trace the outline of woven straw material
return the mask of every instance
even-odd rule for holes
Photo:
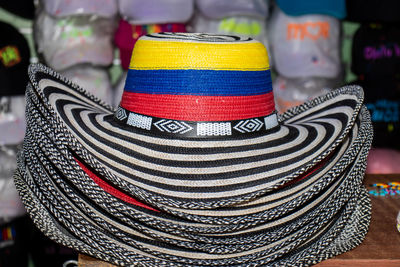
[[[208,223],[229,224],[228,227],[239,227],[236,225],[245,223],[252,225],[276,218],[292,211],[322,191],[339,175],[343,175],[344,170],[352,163],[362,147],[371,136],[371,126],[367,122],[369,121],[368,112],[363,111],[359,122],[363,123],[359,126],[353,128],[352,133],[343,144],[338,151],[333,154],[328,162],[320,167],[307,177],[286,187],[273,191],[273,194],[268,194],[254,201],[247,202],[243,205],[236,205],[232,210],[226,209],[206,210],[172,209],[168,207],[163,207],[163,210],[171,214],[188,219],[200,222]],[[96,186],[87,174],[83,172],[75,161],[73,156],[67,152],[71,149],[67,142],[59,142],[65,139],[58,133],[56,142],[59,152],[54,146],[51,140],[46,140],[44,133],[50,136],[55,133],[60,132],[56,129],[52,129],[47,125],[52,125],[45,119],[41,120],[38,114],[31,106],[32,92],[28,89],[28,108],[27,117],[30,124],[38,126],[32,129],[36,134],[33,139],[37,141],[39,146],[44,146],[48,144],[44,150],[48,157],[59,166],[66,165],[62,170],[64,175],[73,179],[75,184],[80,184],[83,188],[85,183],[91,183],[91,188],[98,188],[102,191],[100,187]],[[85,191],[85,194],[98,195],[98,192]],[[71,166],[75,166],[70,172]],[[210,227],[206,228],[211,231]],[[313,205],[309,204],[309,208]]]
[[[347,200],[345,196],[349,194],[349,188],[353,188],[354,186],[358,186],[358,184],[353,184],[356,180],[359,182],[362,176],[358,178],[352,178],[354,170],[350,174],[345,176],[345,177],[352,180],[352,184],[348,184],[351,181],[341,181],[343,178],[339,180],[342,183],[333,194],[331,194],[329,201],[327,199],[328,204],[331,203],[334,198],[339,198],[339,203],[337,202],[330,206],[325,203],[321,204],[317,209],[312,210],[313,217],[311,217],[312,223],[315,228],[315,224],[321,221],[321,219],[326,220],[332,216],[331,211],[340,206],[340,203],[343,203]],[[270,239],[277,238],[282,237],[280,236],[276,237],[277,234],[284,232],[287,233],[293,232],[288,229],[293,225],[298,226],[298,225],[303,226],[303,231],[306,225],[309,229],[309,226],[304,224],[310,222],[309,215],[301,217],[301,221],[296,219],[296,222],[290,224],[286,223],[279,227],[275,226],[275,228],[273,232],[277,232],[272,238],[268,238],[268,235],[264,235],[264,242],[270,241]],[[57,178],[58,183],[60,183],[60,188],[65,188],[69,185],[61,179],[63,178],[58,176],[56,171],[50,169],[53,179]],[[36,162],[42,162],[43,165],[47,166],[51,166],[51,163],[47,162],[44,162],[45,160],[42,156],[41,159],[35,159],[35,155],[29,154],[29,158],[33,160],[34,158]],[[228,233],[224,235],[228,237],[227,239],[233,244],[233,242],[238,242],[239,239],[234,240],[234,234]],[[250,242],[254,242],[254,239],[248,238],[251,232],[247,231],[247,238],[241,238],[241,242],[244,242],[246,240],[250,240]],[[72,192],[74,192],[70,198],[75,198],[83,195],[78,193],[72,189]],[[215,238],[214,242],[219,240],[219,243],[223,243],[224,239],[220,238],[224,236],[219,234],[219,238]],[[53,192],[55,189],[50,186],[45,191]],[[271,223],[266,225],[263,230],[264,231],[270,228]],[[106,217],[116,216],[116,213],[106,215]],[[160,230],[169,231],[164,227],[160,227]],[[256,236],[259,240],[259,233],[256,231],[252,231],[257,234]],[[96,210],[95,206],[92,210]],[[119,218],[124,219],[120,215]],[[37,169],[37,166],[32,167]],[[282,227],[286,229],[283,231]],[[33,169],[32,172],[36,172]],[[135,228],[135,225],[131,226]],[[362,168],[361,172],[364,170]],[[240,232],[237,234],[241,234]],[[209,238],[210,240],[213,238]],[[309,205],[312,206],[312,204]]]
[[[25,144],[25,152],[31,152],[25,156],[32,162],[42,162],[43,166],[39,168],[37,164],[31,166],[31,172],[36,172],[45,166],[50,173],[52,178],[43,179],[47,175],[44,173],[37,175],[36,183],[41,185],[39,192],[44,192],[48,199],[45,203],[60,203],[57,208],[48,205],[47,209],[52,210],[53,215],[67,225],[68,229],[73,228],[76,236],[80,237],[85,233],[79,232],[80,227],[75,226],[67,221],[84,223],[85,218],[92,218],[83,227],[89,232],[116,234],[115,239],[121,239],[130,245],[134,244],[138,247],[131,235],[135,233],[139,236],[146,234],[171,245],[203,251],[205,250],[209,253],[237,253],[247,249],[252,257],[243,257],[229,261],[225,259],[219,263],[231,265],[236,262],[258,261],[255,255],[251,254],[251,249],[264,248],[264,252],[259,254],[272,254],[269,260],[259,260],[264,263],[269,262],[276,257],[294,249],[309,237],[315,235],[321,225],[325,225],[342,205],[347,201],[352,189],[359,187],[365,170],[365,159],[371,141],[369,116],[365,109],[361,112],[360,119],[350,133],[359,133],[359,143],[365,147],[359,158],[354,159],[354,151],[349,152],[342,158],[351,158],[359,167],[353,167],[355,174],[345,172],[341,179],[335,178],[339,181],[344,180],[343,184],[330,194],[330,205],[326,204],[312,211],[313,216],[303,215],[301,219],[285,224],[279,228],[266,227],[246,232],[245,239],[242,232],[238,232],[238,238],[233,237],[237,234],[227,233],[227,241],[223,240],[224,235],[214,236],[202,236],[194,238],[194,242],[190,242],[188,235],[179,235],[171,238],[171,229],[161,229],[157,230],[141,225],[128,225],[132,228],[128,230],[117,220],[112,218],[115,213],[105,215],[98,211],[98,207],[89,207],[81,197],[83,193],[77,193],[75,187],[69,188],[68,181],[62,181],[67,177],[78,177],[75,181],[80,179],[76,174],[68,175],[63,173],[61,177],[56,175],[60,170],[67,169],[70,164],[74,165],[73,157],[65,160],[57,149],[51,149],[52,143],[44,138],[56,132],[47,130],[45,125],[51,125],[46,120],[44,125],[39,114],[33,107],[31,100],[35,99],[32,89],[28,88],[27,94],[28,100],[27,118],[30,125],[36,125],[28,129]],[[179,259],[179,253],[172,255],[162,255],[157,248],[156,252],[151,252],[157,256],[169,260],[194,264],[212,264],[206,261],[201,263],[192,258],[191,262],[186,259]],[[45,157],[35,158],[35,154],[32,154],[32,148],[42,147],[43,152],[52,157],[51,161],[58,166],[65,165],[56,170],[49,169],[53,164],[46,161]],[[68,214],[68,210],[86,210],[85,214],[80,213],[73,215]],[[69,197],[65,197],[66,192],[50,194],[61,188],[70,193]],[[31,135],[34,131],[36,135],[34,139],[39,143],[31,144]],[[269,229],[275,230],[266,235],[259,234]],[[279,233],[289,232],[290,236],[279,236]],[[100,229],[93,227],[96,223],[102,225]],[[123,216],[119,216],[120,220],[126,223],[130,220],[123,220]],[[235,242],[241,242],[241,246],[234,245]],[[204,244],[198,243],[204,240],[208,241]],[[62,139],[59,134],[55,140]],[[232,245],[220,245],[226,242]],[[53,180],[58,181],[58,188],[56,184]],[[61,151],[67,151],[64,146]],[[78,203],[73,206],[68,203]],[[106,242],[103,237],[100,242]],[[303,227],[299,232],[299,226]],[[213,245],[212,241],[218,241]],[[96,202],[105,201],[100,199]],[[358,128],[363,129],[358,132]],[[42,183],[47,182],[47,186]]]
[[[261,43],[253,41],[249,42],[228,43],[230,49],[227,49],[227,43],[204,43],[200,42],[194,47],[192,43],[182,42],[161,42],[153,39],[145,42],[146,37],[142,37],[141,42],[137,43],[131,60],[130,69],[204,69],[227,70],[264,70],[269,69],[269,65],[267,52]],[[218,57],[215,56],[217,53]]]
[[[144,256],[133,253],[134,249],[130,249],[126,246],[115,240],[113,240],[93,242],[93,237],[97,241],[99,237],[108,237],[100,233],[87,232],[80,222],[72,219],[67,232],[64,227],[58,224],[56,218],[45,211],[47,210],[31,191],[17,173],[15,177],[17,186],[25,205],[39,228],[56,241],[103,260],[124,266],[134,264],[139,264],[145,266],[156,266],[161,264],[167,266],[188,266],[189,263],[181,264],[175,261],[167,261],[154,257],[150,257]],[[346,212],[349,217],[355,208],[358,210],[351,218],[343,218],[343,216],[326,228],[321,231],[320,235],[314,235],[316,240],[310,240],[305,246],[300,248],[296,251],[291,251],[289,259],[282,260],[282,256],[276,259],[273,255],[266,259],[261,259],[249,262],[246,264],[261,265],[266,264],[270,265],[285,266],[289,265],[304,266],[310,265],[348,250],[359,244],[365,236],[368,227],[370,212],[368,204],[368,197],[363,190],[360,194],[355,194],[355,197],[361,197],[362,206],[352,207],[351,211]],[[85,232],[80,232],[78,238],[71,233],[71,229],[75,230],[74,225]],[[339,235],[344,231],[350,235],[343,237]],[[213,260],[212,262],[203,262],[203,264],[216,265]],[[349,205],[354,204],[354,201],[349,201]],[[344,240],[351,237],[351,242]],[[122,250],[124,255],[117,253]],[[350,230],[342,229],[345,227],[352,229]],[[335,238],[340,239],[335,244]],[[119,244],[122,248],[116,249]],[[330,250],[324,251],[327,246]],[[271,259],[279,260],[277,263]],[[87,242],[81,241],[83,238]],[[88,237],[84,235],[89,233]],[[351,221],[352,225],[348,225]]]
[[[159,33],[142,37],[136,44],[120,106],[116,110],[50,69],[40,64],[31,65],[29,72],[30,82],[26,90],[26,114],[27,126],[23,147],[19,153],[14,180],[22,200],[36,225],[49,237],[59,243],[108,262],[123,266],[307,266],[354,248],[361,243],[368,229],[371,208],[366,190],[362,186],[368,152],[372,141],[371,117],[363,103],[363,90],[356,86],[344,87],[293,108],[278,116],[274,108],[267,51],[258,41],[231,36]]]
[[[251,206],[255,205],[260,206],[260,201],[247,203],[242,207],[242,211],[237,216],[239,207],[235,207],[236,212],[227,210],[220,210],[206,211],[212,213],[226,213],[225,216],[230,217],[229,222],[236,224],[255,224],[281,216],[292,211],[296,208],[324,190],[329,183],[339,175],[343,175],[341,171],[343,168],[343,160],[336,166],[332,167],[331,163],[323,167],[330,171],[324,176],[318,176],[318,183],[314,181],[315,185],[308,183],[313,181],[307,181],[309,178],[301,180],[301,186],[307,185],[311,188],[306,188],[298,192],[295,191],[295,184],[290,187],[287,191],[292,191],[292,194],[285,195],[281,192],[273,192],[277,195],[281,194],[278,201],[271,198],[273,196],[266,196],[265,199],[269,199],[268,205],[264,205],[265,209],[269,208],[268,213],[264,212],[261,214],[251,214]],[[95,185],[93,181],[84,173],[71,170],[70,166],[76,166],[75,169],[79,170],[79,167],[74,160],[72,156],[64,152],[69,150],[63,145],[58,152],[53,146],[55,146],[42,136],[42,132],[50,134],[52,133],[44,130],[38,132],[35,128],[37,134],[34,138],[39,143],[36,145],[43,147],[44,153],[58,166],[66,166],[62,168],[58,167],[66,177],[71,177],[76,185],[83,187],[87,184],[91,184],[91,188],[96,188],[97,192],[91,192],[86,189],[85,194],[98,195],[98,191],[102,192],[101,188]],[[217,217],[212,218],[208,217],[202,219],[206,223],[213,222],[218,224],[222,220]],[[357,155],[353,149],[352,153],[346,153],[342,159],[352,158]],[[197,211],[183,210],[190,216],[182,216],[196,221],[196,217],[189,215],[190,213],[202,211]],[[248,210],[246,214],[251,220],[241,216],[247,208]],[[42,125],[37,121],[30,123],[33,125]],[[276,208],[274,202],[283,203]],[[364,130],[362,133],[370,133]],[[62,154],[66,154],[65,158]],[[312,207],[310,203],[307,204]]]
[[[76,146],[74,150],[82,161],[110,183],[156,207],[161,204],[178,208],[198,209],[213,208],[232,205],[251,200],[281,186],[298,177],[327,157],[343,140],[353,125],[361,106],[363,97],[362,91],[357,87],[344,87],[328,95],[301,106],[298,115],[283,121],[279,128],[271,131],[270,135],[236,140],[201,140],[169,139],[137,133],[113,122],[110,109],[100,102],[89,98],[76,87],[46,67],[36,65],[30,68],[33,87],[42,104],[54,118],[52,125],[60,128],[69,143]]]
[[[339,192],[341,193],[335,194],[339,196],[340,200],[344,201],[343,200],[343,198],[346,199],[342,194],[345,192],[341,191]],[[33,160],[35,161],[33,162],[40,162],[38,158],[37,160],[31,155],[29,155],[29,158]],[[344,188],[353,188],[354,185],[344,185]],[[54,190],[54,188],[47,188],[46,191],[53,192]],[[56,173],[52,173],[52,177],[57,177]],[[353,180],[358,180],[354,178],[351,178],[350,175],[348,179]],[[47,163],[46,166],[50,166],[51,164],[52,163]],[[336,208],[338,207],[337,202],[336,205],[333,206]],[[359,181],[362,177],[361,175],[358,179]],[[37,168],[37,166],[32,167],[35,168]],[[363,171],[362,169],[361,174]],[[364,155],[365,157],[365,152]],[[76,191],[75,194],[76,196]],[[346,195],[345,193],[344,195]],[[65,188],[65,185],[64,186]]]
[[[208,242],[213,242],[208,246],[212,248],[212,244],[234,244],[240,240],[244,246],[244,242],[267,242],[274,241],[291,232],[298,230],[299,226],[305,229],[311,221],[314,226],[317,221],[326,220],[330,218],[332,212],[326,214],[326,210],[330,211],[338,208],[340,204],[345,202],[347,198],[343,195],[348,195],[349,191],[346,187],[352,188],[353,184],[349,185],[350,181],[341,181],[342,184],[337,188],[338,193],[331,194],[330,198],[325,201],[318,207],[310,210],[307,214],[298,218],[286,218],[274,221],[247,231],[245,236],[241,230],[234,233],[227,232],[219,234],[218,236],[205,234],[196,236],[194,233],[190,234],[184,232],[180,233],[176,229],[168,227],[165,222],[157,227],[152,227],[159,229],[155,233],[162,231],[169,233],[175,233],[180,236],[193,239],[197,241]],[[97,216],[112,218],[114,216],[128,224],[133,228],[145,229],[142,225],[132,224],[129,220],[128,216],[121,215],[116,212],[111,213],[103,212]],[[51,175],[56,181],[61,188],[70,188],[67,181],[58,176],[55,170],[50,169]],[[68,192],[73,192],[69,199],[85,198],[77,190],[73,186]],[[149,214],[147,220],[149,229],[156,219],[154,220]],[[187,225],[187,221],[176,221],[175,224],[178,225],[180,224],[183,229]],[[52,165],[41,157],[37,162],[41,160],[43,165],[50,166]],[[266,230],[274,230],[269,233],[259,234]],[[54,191],[55,189],[51,186],[45,191]],[[146,222],[142,217],[136,216],[136,219]],[[361,176],[354,179],[353,183],[360,180]],[[98,209],[98,205],[93,205],[92,210]],[[355,171],[353,171],[349,176],[353,177]],[[215,246],[214,250],[223,249]],[[28,155],[32,158],[35,158],[35,155]],[[163,234],[167,237],[171,237],[171,235]],[[181,239],[181,245],[185,245]],[[97,198],[101,201],[101,196]],[[167,242],[173,243],[172,240]],[[199,244],[198,248],[202,247]],[[212,253],[218,253],[214,251]]]

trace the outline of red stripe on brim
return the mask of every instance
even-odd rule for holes
[[[119,190],[115,188],[95,174],[81,162],[75,158],[75,160],[87,175],[100,187],[106,192],[123,201],[143,208],[158,212],[159,211],[155,209],[131,197]]]
[[[327,157],[308,170],[299,177],[284,184],[279,187],[280,188],[286,187],[292,185],[305,179],[313,174],[317,171],[321,169],[332,157],[333,152],[331,152]]]
[[[272,92],[266,94],[249,96],[207,96],[185,95],[164,95],[124,92],[120,104],[120,106],[130,111],[141,114],[155,117],[179,120],[194,121],[219,121],[238,120],[250,118],[266,116],[275,111],[275,106]]]

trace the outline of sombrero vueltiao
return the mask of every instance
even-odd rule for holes
[[[372,139],[370,117],[362,105],[363,93],[360,87],[343,87],[279,115],[275,112],[267,52],[262,44],[251,39],[207,34],[178,34],[160,33],[142,37],[135,46],[122,99],[117,111],[43,65],[32,65],[30,69],[30,84],[27,88],[27,130],[15,177],[16,185],[29,212],[40,229],[56,241],[98,258],[121,265],[186,265],[287,264],[308,265],[349,250],[360,243],[367,231],[370,213],[369,199],[361,184],[365,169],[365,162]]]

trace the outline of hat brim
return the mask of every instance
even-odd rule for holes
[[[307,252],[307,259],[315,263],[319,261],[350,249],[361,242],[367,231],[370,213],[370,207],[368,203],[368,195],[360,186],[355,187],[343,209],[339,209],[330,221],[326,221],[313,230],[311,237],[304,243],[289,242],[285,247],[279,247],[272,253],[268,253],[271,247],[267,246],[254,249],[243,253],[216,255],[197,251],[189,254],[187,250],[174,246],[162,246],[159,242],[150,242],[143,247],[134,242],[129,243],[120,235],[114,232],[115,236],[110,235],[107,228],[101,229],[100,225],[106,225],[100,220],[83,216],[81,208],[71,208],[71,202],[60,199],[57,191],[39,189],[38,181],[44,178],[34,180],[30,174],[20,165],[20,170],[15,175],[16,185],[29,212],[40,229],[53,239],[61,243],[98,258],[122,265],[138,263],[142,265],[154,266],[158,264],[171,264],[171,261],[178,265],[197,264],[225,264],[232,265],[252,261],[259,264],[274,263],[274,259],[280,262],[293,263],[306,260],[301,255]],[[296,254],[288,253],[291,257],[278,258],[295,249]],[[141,241],[142,245],[145,237],[141,235],[135,239]],[[348,242],[347,246],[341,246],[340,242]],[[153,247],[154,251],[149,250],[148,247]],[[351,242],[347,240],[353,235]],[[165,251],[172,253],[165,255]],[[357,224],[358,228],[352,228]]]
[[[324,159],[339,146],[353,126],[362,105],[363,93],[360,87],[354,86],[341,88],[289,111],[280,117],[280,126],[263,135],[239,138],[213,139],[202,140],[190,138],[168,138],[147,134],[120,125],[113,118],[113,109],[50,69],[42,65],[32,65],[29,71],[30,79],[41,106],[45,108],[53,127],[64,136],[65,142],[78,159],[108,183],[156,207],[162,205],[179,208],[196,208],[200,209],[227,206],[247,201],[282,186],[303,174]]]
[[[342,175],[354,162],[354,157],[361,153],[362,147],[367,147],[371,140],[371,126],[368,113],[364,108],[354,126],[343,142],[329,157],[315,167],[311,172],[288,185],[268,193],[254,201],[248,201],[242,205],[237,205],[224,209],[203,210],[199,209],[182,209],[161,205],[157,206],[160,210],[179,217],[202,223],[219,222],[220,226],[216,227],[215,232],[228,231],[229,228],[239,230],[237,223],[255,224],[277,218],[291,212],[299,206],[308,201],[325,190],[329,191],[334,189],[327,189],[333,180]],[[33,140],[31,146],[43,147],[42,152],[47,159],[57,167],[64,179],[71,181],[75,186],[79,187],[83,194],[89,196],[101,196],[105,198],[112,198],[125,204],[130,203],[122,198],[118,198],[114,193],[113,198],[98,185],[92,177],[85,173],[77,162],[67,142],[63,142],[61,136],[57,134],[57,141],[53,141],[51,137],[58,130],[48,126],[52,123],[34,109],[38,107],[33,103],[35,98],[31,88],[27,88],[27,118],[29,125],[36,125],[27,131],[31,138],[25,141]],[[125,208],[122,204],[117,210],[123,215]],[[317,200],[308,204],[308,208],[318,205]],[[193,232],[203,232],[205,229],[195,228]],[[212,230],[209,225],[207,229],[209,234]],[[101,205],[103,199],[96,204]],[[150,212],[147,216],[154,216]],[[296,212],[301,215],[301,210]],[[140,211],[145,213],[146,209]],[[227,225],[222,228],[222,224]]]
[[[370,211],[367,192],[361,187],[366,159],[371,144],[372,132],[369,114],[362,104],[363,93],[359,87],[345,87],[288,111],[280,117],[280,126],[262,134],[218,138],[166,137],[152,134],[122,126],[114,120],[112,108],[44,66],[37,65],[30,68],[31,85],[27,87],[27,103],[26,116],[28,124],[23,148],[18,157],[18,169],[15,175],[16,186],[29,212],[38,226],[46,235],[60,243],[101,259],[121,265],[139,264],[145,266],[176,265],[239,265],[243,264],[266,265],[312,264],[348,250],[359,244],[367,233]],[[173,195],[180,190],[191,197]],[[211,188],[210,181],[216,182]]]
[[[105,191],[84,173],[70,155],[61,152],[67,150],[63,147],[59,148],[41,136],[39,132],[34,133],[33,129],[28,129],[25,141],[25,156],[47,172],[51,172],[52,180],[56,181],[61,189],[72,185],[75,196],[86,199],[96,206],[100,207],[105,213],[122,218],[126,216],[161,230],[168,228],[172,231],[177,231],[189,233],[202,233],[206,234],[223,233],[235,231],[241,234],[246,233],[248,228],[264,223],[264,228],[254,229],[250,231],[259,231],[285,224],[300,218],[306,213],[324,204],[333,194],[341,195],[343,190],[338,189],[339,184],[349,176],[353,176],[355,164],[363,166],[372,138],[366,138],[364,143],[359,143],[359,147],[345,153],[341,162],[334,161],[321,168],[325,170],[308,181],[297,190],[295,184],[286,189],[291,193],[284,193],[285,190],[278,190],[274,199],[275,194],[266,196],[265,204],[259,200],[246,203],[243,207],[233,207],[211,210],[209,214],[192,214],[204,211],[192,210],[182,210],[180,215],[181,219],[167,214],[175,214],[167,210],[159,211],[149,211],[145,208],[138,207],[114,196]],[[363,131],[368,137],[371,131]],[[31,165],[32,172],[36,172],[35,167]],[[30,125],[36,124],[28,118]],[[49,132],[44,131],[42,135],[48,135]],[[195,223],[186,223],[188,219]],[[346,158],[351,160],[345,164]],[[215,216],[220,212],[221,216]],[[51,187],[50,192],[55,190]],[[356,164],[354,158],[358,161]],[[269,224],[265,222],[274,222]]]

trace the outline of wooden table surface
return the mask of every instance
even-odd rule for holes
[[[372,206],[372,216],[369,231],[365,239],[361,245],[350,251],[342,254],[334,258],[326,260],[316,265],[318,267],[336,267],[340,266],[357,267],[400,267],[400,234],[396,228],[396,221],[397,215],[400,210],[400,195],[394,196],[371,196]],[[390,175],[366,175],[364,183],[368,189],[374,189],[371,185],[375,183],[385,183],[395,181],[400,182],[400,174],[392,174]],[[86,255],[80,254],[78,261],[78,267],[115,267],[115,265],[100,261]]]

